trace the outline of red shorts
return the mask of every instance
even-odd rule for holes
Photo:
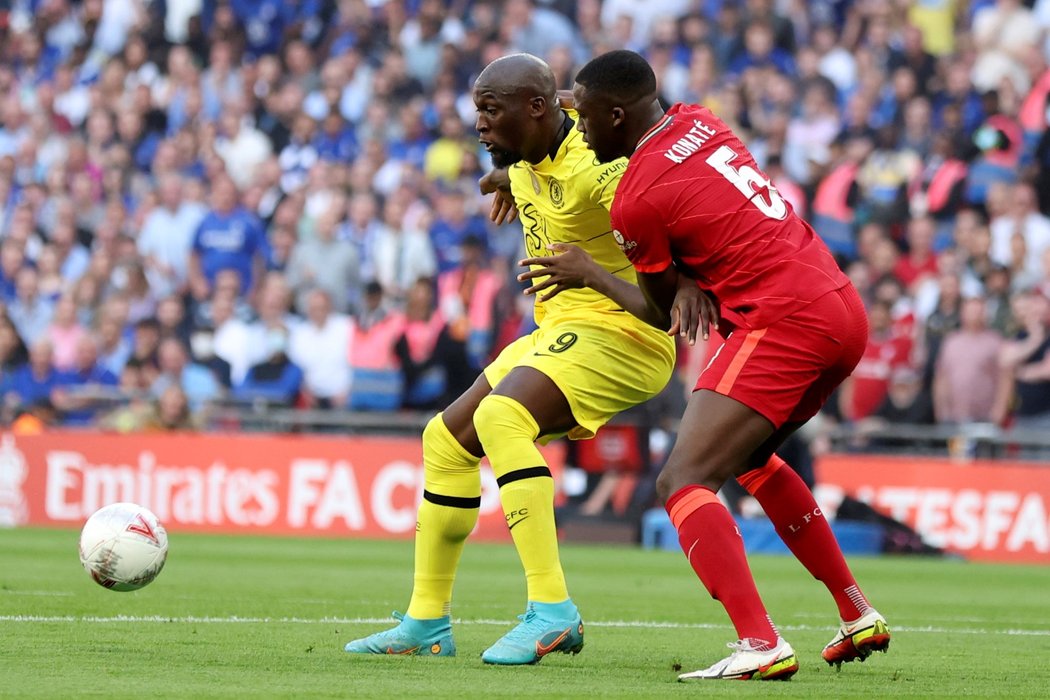
[[[862,301],[852,284],[828,293],[764,329],[737,329],[731,332],[700,375],[695,390],[707,389],[734,399],[763,415],[778,428],[787,423],[804,422],[817,413],[837,386],[853,371],[865,350],[868,334],[867,314]]]

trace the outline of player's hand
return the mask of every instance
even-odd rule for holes
[[[667,335],[679,334],[687,338],[689,345],[695,345],[698,329],[705,341],[709,339],[711,327],[717,330],[720,318],[719,306],[710,295],[699,287],[696,281],[680,274],[677,292],[671,310],[672,323]]]
[[[489,217],[496,226],[511,222],[517,217],[518,213],[512,197],[507,193],[496,189]]]
[[[509,174],[506,168],[496,168],[482,176],[479,181],[479,187],[482,194],[489,194],[495,192],[501,192],[510,193],[510,183]]]
[[[589,282],[593,277],[594,269],[598,267],[590,255],[577,246],[553,242],[545,247],[554,252],[553,256],[529,258],[519,261],[519,266],[536,268],[517,275],[518,281],[525,281],[540,277],[548,278],[526,289],[523,294],[532,295],[550,289],[547,293],[538,297],[539,301],[546,302],[566,290],[590,286]]]

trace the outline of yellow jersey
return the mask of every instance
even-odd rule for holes
[[[610,222],[610,210],[618,183],[627,166],[627,159],[623,158],[600,165],[583,140],[583,135],[573,127],[553,158],[549,156],[535,166],[522,160],[508,169],[511,187],[523,229],[527,257],[542,257],[554,254],[545,247],[552,243],[572,244],[580,247],[608,272],[633,284],[638,284],[635,271],[615,240]],[[589,309],[600,311],[621,311],[620,307],[607,297],[589,288],[566,290],[547,302],[536,301],[534,314],[537,324],[562,312]],[[574,110],[565,110],[574,121],[578,118]],[[547,277],[541,277],[532,281],[537,284]]]

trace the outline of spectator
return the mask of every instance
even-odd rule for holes
[[[917,213],[925,212],[936,219],[939,234],[937,238],[943,240],[945,229],[950,230],[951,224],[965,203],[966,180],[969,171],[966,163],[956,155],[958,150],[951,133],[937,132],[932,137],[932,153],[925,163],[917,184],[918,189],[912,196],[911,209]],[[946,243],[937,245],[938,249],[945,247]]]
[[[62,423],[69,425],[89,425],[93,420],[99,407],[107,400],[115,397],[107,393],[107,389],[115,389],[119,382],[118,377],[98,363],[98,341],[88,334],[78,338],[74,365],[70,370],[62,374],[51,397],[54,405],[62,414]]]
[[[926,316],[921,336],[925,361],[923,371],[924,381],[928,383],[932,381],[935,362],[940,352],[941,343],[946,335],[960,327],[961,304],[962,300],[960,278],[953,272],[942,272],[938,278],[936,301],[932,312]]]
[[[430,238],[437,257],[439,274],[449,271],[459,266],[461,262],[459,258],[463,240],[472,235],[481,241],[487,248],[488,242],[487,228],[485,222],[479,215],[467,212],[466,193],[458,186],[445,186],[439,190],[436,212],[437,216],[430,228]]]
[[[28,361],[28,350],[12,321],[4,314],[0,313],[0,376],[6,377]]]
[[[1010,119],[1002,115],[993,115],[973,133],[972,140],[980,152],[971,164],[967,180],[966,197],[969,204],[977,206],[984,206],[989,196],[991,187],[996,184],[1012,185],[1017,182],[1017,168],[1020,156],[1022,135],[1019,126]]]
[[[381,225],[377,218],[377,206],[376,197],[369,192],[357,192],[351,198],[348,207],[348,218],[341,226],[337,235],[339,239],[349,242],[356,250],[360,266],[360,279],[370,279],[374,277],[374,260],[375,240],[379,233]]]
[[[331,300],[333,307],[338,313],[345,314],[350,310],[352,301],[358,299],[360,286],[360,261],[357,248],[347,241],[336,239],[339,213],[338,209],[331,207],[317,219],[313,238],[299,242],[293,250],[288,267],[288,283],[296,294],[296,305],[302,314],[306,312],[308,295],[315,289],[322,289]]]
[[[282,172],[280,181],[281,189],[287,193],[299,190],[305,185],[308,172],[320,158],[314,144],[317,129],[314,120],[308,115],[301,113],[295,116],[288,144],[281,150],[278,159]]]
[[[1018,320],[1023,326],[1013,339],[1004,343],[999,356],[999,362],[1002,372],[993,415],[995,422],[1000,424],[1011,423],[1016,428],[1035,431],[1045,431],[1050,428],[1050,303],[1045,296],[1037,292],[1026,292],[1018,296]]]
[[[29,346],[28,361],[9,374],[5,373],[0,384],[0,394],[5,405],[29,405],[42,400],[50,401],[51,393],[59,383],[60,374],[52,364],[52,347],[50,341],[44,337]]]
[[[296,403],[303,381],[303,371],[288,358],[288,330],[281,327],[270,327],[266,333],[264,349],[265,360],[252,366],[242,382],[234,388],[233,397],[243,401],[261,401],[269,403],[290,406]]]
[[[173,384],[164,389],[158,398],[142,429],[147,431],[164,432],[194,431],[200,428],[199,422],[192,413],[188,395],[177,385]]]
[[[185,292],[187,288],[188,272],[187,266],[196,230],[208,210],[200,203],[186,200],[184,196],[184,185],[182,177],[177,174],[165,174],[159,181],[157,191],[159,202],[147,216],[138,239],[138,250],[144,261],[151,288],[160,296]]]
[[[9,237],[0,240],[0,302],[8,304],[15,300],[17,296],[17,274],[26,263],[23,244]]]
[[[900,366],[892,371],[886,396],[872,415],[862,421],[861,429],[892,424],[928,425],[933,423],[935,415],[933,402],[930,393],[925,387],[921,373],[908,366]]]
[[[887,396],[892,375],[895,370],[909,366],[911,339],[895,335],[892,330],[891,306],[883,301],[874,301],[869,310],[870,335],[865,352],[852,375],[843,382],[839,394],[839,411],[846,420],[857,421],[873,414]]]
[[[605,0],[601,5],[600,23],[607,31],[624,17],[629,27],[629,35],[630,45],[635,47],[644,46],[649,40],[651,23],[656,19],[662,17],[680,18],[688,12],[690,3],[685,0]]]
[[[937,423],[960,424],[992,421],[994,404],[999,379],[998,360],[1002,338],[997,332],[988,328],[986,303],[981,296],[964,299],[960,311],[960,328],[946,334],[935,362],[933,393]]]
[[[344,163],[355,160],[360,148],[355,132],[338,111],[333,110],[323,117],[320,128],[314,139],[313,145],[320,159]]]
[[[1015,280],[1022,286],[1032,286],[1043,277],[1042,256],[1050,246],[1050,219],[1038,211],[1035,192],[1032,186],[1026,183],[1020,183],[1011,187],[1009,209],[990,222],[991,246],[990,254],[993,261],[1014,270]]]
[[[116,287],[122,291],[128,302],[129,308],[129,321],[134,322],[141,319],[155,317],[157,302],[155,295],[148,282],[143,266],[133,259],[121,264],[114,270],[112,277]]]
[[[922,277],[937,274],[938,270],[937,261],[934,251],[934,244],[936,233],[936,225],[932,218],[925,216],[921,216],[910,220],[907,226],[907,254],[899,259],[894,268],[894,275],[907,288],[911,288],[914,283]]]
[[[349,406],[354,410],[367,410],[386,411],[395,410],[401,406],[403,387],[403,377],[400,360],[395,352],[395,345],[404,332],[405,318],[401,312],[390,309],[386,303],[383,288],[378,282],[373,281],[366,285],[361,305],[355,318],[348,355],[352,389]]]
[[[388,297],[399,301],[403,299],[407,290],[420,278],[431,278],[437,273],[437,261],[429,236],[426,231],[412,224],[401,198],[395,196],[387,199],[384,205],[382,227],[377,233],[374,245],[374,258],[376,279]]]
[[[244,190],[250,185],[258,167],[272,155],[273,148],[269,139],[247,121],[243,106],[238,100],[231,100],[224,105],[219,121],[219,129],[215,141],[215,151],[222,160],[229,175],[237,189]]]
[[[38,273],[32,267],[23,267],[18,272],[16,278],[16,298],[8,305],[8,316],[18,330],[19,335],[31,346],[46,335],[54,312],[53,304],[40,297],[38,290]]]
[[[60,298],[56,304],[51,324],[47,327],[46,336],[51,343],[53,350],[52,361],[56,369],[60,371],[69,371],[77,365],[78,347],[82,339],[88,336],[88,331],[77,321],[76,306],[71,294],[66,294]]]
[[[147,318],[134,323],[131,346],[131,358],[144,362],[156,365],[158,361],[158,352],[161,341],[160,326],[156,319]]]
[[[350,371],[347,358],[351,343],[353,324],[348,317],[340,313],[333,313],[331,301],[326,291],[319,288],[306,293],[306,321],[293,327],[290,335],[288,354],[294,363],[302,368],[304,401],[308,406],[318,408],[340,408],[345,406],[350,387]]]
[[[440,405],[447,405],[451,392],[460,390],[473,379],[474,373],[467,364],[464,344],[451,336],[441,312],[435,308],[433,286],[430,280],[420,280],[411,288],[406,302],[404,331],[394,348],[400,360],[404,381],[403,407],[419,410],[430,409]]]
[[[907,219],[908,211],[907,190],[921,171],[921,165],[917,154],[909,150],[897,150],[896,145],[897,135],[894,126],[885,126],[879,130],[876,141],[876,148],[869,156],[857,176],[859,200],[865,210],[865,215],[873,220],[888,225],[897,226]]]
[[[123,334],[123,324],[112,311],[104,310],[99,316],[97,327],[99,365],[114,375],[120,377],[126,364],[130,358],[132,353],[131,345]]]
[[[249,368],[256,359],[252,353],[254,349],[251,345],[251,335],[248,323],[237,315],[234,296],[226,294],[216,296],[211,305],[207,321],[198,327],[213,329],[211,348],[201,348],[200,358],[207,358],[210,352],[225,362],[229,368],[230,374],[229,380],[230,384],[241,381]]]
[[[215,354],[215,335],[213,329],[206,327],[196,328],[189,338],[189,345],[191,352],[191,362],[205,367],[211,371],[223,389],[230,389],[232,385],[230,363]]]
[[[440,275],[438,279],[438,304],[447,325],[447,332],[451,339],[457,342],[465,343],[467,356],[475,371],[480,371],[485,365],[493,339],[494,327],[493,311],[501,280],[489,267],[483,242],[476,237],[466,236],[460,246],[460,267]]]
[[[973,19],[973,37],[978,53],[977,60],[973,67],[972,77],[975,87],[982,92],[999,89],[1005,79],[1012,81],[1016,90],[1022,94],[1029,88],[1028,79],[1019,60],[1026,48],[1034,46],[1040,37],[1040,28],[1031,11],[1018,0],[998,0],[993,3],[987,4],[976,12]]]
[[[158,323],[160,335],[164,337],[175,337],[184,343],[189,342],[190,328],[183,299],[177,296],[167,296],[157,304],[155,316]]]
[[[157,352],[157,363],[159,374],[150,387],[150,393],[158,398],[171,386],[177,386],[186,394],[192,410],[198,411],[209,401],[218,398],[220,391],[220,386],[211,372],[207,368],[191,362],[187,348],[179,339],[168,337],[160,342]]]
[[[38,292],[43,299],[53,303],[61,296],[62,290],[67,286],[61,274],[57,252],[52,245],[47,245],[41,251],[36,262],[36,267],[38,274]]]
[[[291,291],[284,277],[279,273],[269,273],[264,279],[256,296],[255,305],[256,318],[246,326],[247,345],[237,357],[237,362],[231,361],[231,378],[235,385],[242,381],[248,369],[253,365],[266,359],[266,338],[273,329],[292,329],[300,323],[300,319],[291,313]]]
[[[783,159],[785,170],[794,181],[803,186],[810,185],[813,181],[815,172],[811,161],[826,162],[830,156],[829,148],[840,129],[839,119],[835,109],[834,96],[834,87],[824,78],[812,83],[805,88],[799,115],[790,121],[787,131]],[[768,37],[768,26],[765,31]]]
[[[202,301],[208,297],[214,286],[218,272],[225,269],[234,269],[239,273],[241,282],[241,294],[247,294],[261,271],[265,257],[266,238],[261,223],[257,218],[238,205],[238,195],[233,180],[220,174],[212,183],[211,209],[202,220],[194,235],[189,275],[190,289],[195,299]]]

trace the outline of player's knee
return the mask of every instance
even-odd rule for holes
[[[425,469],[429,471],[458,472],[478,471],[478,458],[469,456],[465,449],[457,440],[443,421],[443,415],[439,413],[430,419],[425,426],[422,435],[422,443]]]
[[[657,495],[664,503],[679,490],[687,486],[696,485],[703,486],[717,492],[731,475],[731,470],[728,465],[723,468],[711,461],[690,462],[678,460],[672,454],[658,476],[656,483]]]
[[[494,394],[490,394],[481,401],[474,414],[474,426],[483,447],[501,441],[516,438],[523,438],[533,442],[538,438],[539,431],[535,420],[524,406],[510,397]]]
[[[422,433],[422,441],[424,452],[432,451],[440,446],[445,441],[445,435],[448,431],[443,422],[441,414],[439,413],[431,418],[426,424]]]

